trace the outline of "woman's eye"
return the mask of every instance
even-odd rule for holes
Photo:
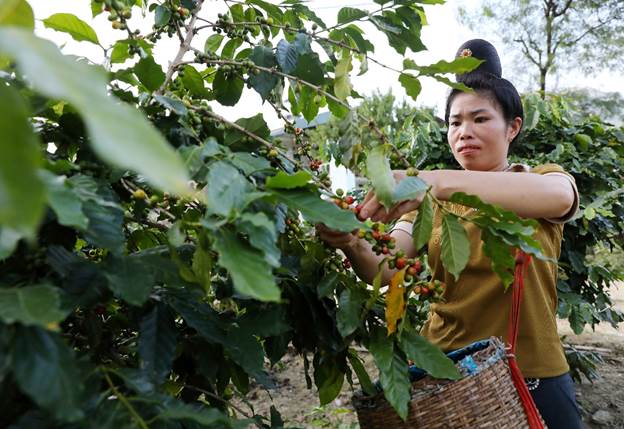
[[[489,119],[486,117],[478,117],[474,119],[476,123],[481,123],[486,121]]]
[[[456,127],[454,126],[459,126],[460,124],[460,122],[458,121],[454,121],[449,125]]]

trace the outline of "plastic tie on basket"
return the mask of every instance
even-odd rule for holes
[[[482,340],[473,343],[463,348],[446,353],[451,360],[458,365],[460,372],[463,376],[471,376],[475,375],[494,364],[505,356],[505,352],[504,348],[496,348],[496,352],[489,356],[487,360],[478,365],[472,357],[472,355],[477,352],[486,349],[490,344],[491,340]],[[427,375],[427,371],[410,364],[409,370],[410,380],[413,382],[419,380]]]

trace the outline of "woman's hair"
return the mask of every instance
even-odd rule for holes
[[[475,91],[480,95],[487,97],[501,108],[504,119],[510,124],[517,116],[524,120],[523,108],[520,96],[518,92],[511,82],[502,78],[502,70],[499,57],[494,46],[485,40],[479,39],[474,39],[466,42],[458,49],[456,57],[462,57],[471,56],[485,61],[474,70],[457,76],[457,82],[462,83]],[[445,121],[448,127],[451,104],[455,97],[464,92],[458,89],[453,89],[447,98],[445,114]]]

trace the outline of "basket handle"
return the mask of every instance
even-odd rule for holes
[[[542,421],[534,401],[528,389],[517,363],[515,355],[517,338],[519,328],[520,308],[524,283],[523,275],[527,268],[531,260],[531,256],[517,248],[515,259],[515,268],[512,295],[512,304],[510,312],[508,336],[509,345],[507,352],[507,356],[513,381],[518,392],[526,414],[530,429],[543,429]]]

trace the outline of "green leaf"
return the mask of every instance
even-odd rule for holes
[[[139,111],[106,94],[107,77],[103,70],[73,60],[60,54],[58,48],[50,42],[38,38],[26,31],[12,28],[2,28],[0,32],[0,49],[15,58],[20,69],[27,77],[37,91],[51,98],[67,100],[78,109],[86,123],[92,148],[101,159],[118,167],[130,169],[144,176],[150,184],[159,189],[175,194],[188,194],[188,177],[182,161],[160,134]]]
[[[256,336],[267,337],[278,336],[292,329],[287,320],[287,311],[285,306],[281,305],[262,303],[262,304],[246,307],[246,312],[237,322],[243,331],[253,332]]]
[[[47,285],[39,285],[37,286],[32,286],[5,288],[0,288],[0,318],[3,322],[8,324],[16,322],[26,325],[37,325],[45,327],[49,324],[57,323],[61,321],[65,318],[67,312],[61,310],[61,303],[60,290],[55,287]]]
[[[28,109],[18,91],[7,85],[1,83],[0,88],[0,226],[12,229],[20,235],[32,239],[44,214],[45,204],[45,195],[44,186],[37,174],[37,169],[41,163],[39,143],[28,120],[29,114]],[[0,33],[0,49],[2,46],[2,33]]]
[[[233,58],[236,51],[242,44],[243,43],[242,39],[236,38],[234,38],[227,41],[221,52],[221,57],[227,59],[231,59]]]
[[[465,230],[455,215],[447,214],[442,218],[442,226],[441,259],[445,269],[449,272],[457,279],[468,262],[470,255],[470,244]]]
[[[216,100],[223,105],[230,106],[234,106],[239,100],[242,94],[244,86],[244,80],[238,75],[229,75],[224,72],[223,69],[219,69],[216,74],[213,83],[213,93]]]
[[[5,0],[0,3],[0,26],[15,26],[24,27],[30,30],[34,30],[34,15],[32,9],[26,0]]]
[[[429,187],[427,183],[417,177],[406,177],[397,184],[392,197],[394,203],[403,201],[416,199],[426,192]]]
[[[154,18],[156,27],[162,27],[168,24],[172,16],[170,8],[165,6],[159,5],[156,6]]]
[[[344,7],[339,10],[338,14],[337,19],[338,24],[342,24],[358,20],[364,17],[368,16],[368,12],[364,10],[359,9],[350,7]]]
[[[75,194],[64,176],[56,176],[46,171],[42,171],[42,175],[46,183],[48,203],[55,213],[61,225],[69,226],[73,226],[84,231],[88,229],[88,219],[83,212],[82,203],[79,197]]]
[[[152,56],[150,56],[141,59],[134,67],[134,72],[141,83],[150,91],[157,91],[164,82],[166,78],[165,74],[159,64],[157,64]]]
[[[417,216],[413,224],[412,236],[415,249],[420,250],[429,240],[431,236],[433,224],[433,211],[431,199],[427,194],[419,207]]]
[[[177,333],[175,322],[170,311],[166,305],[159,303],[154,306],[153,310],[144,317],[140,324],[140,332],[138,346],[138,350],[142,368],[157,384],[161,383],[171,370],[177,343],[176,339]]]
[[[404,421],[407,417],[408,411],[408,403],[410,399],[410,385],[407,361],[399,350],[395,351],[394,342],[392,337],[387,337],[384,329],[376,326],[372,332],[368,348],[372,355],[380,372],[380,382],[384,392],[384,396],[397,412]]]
[[[259,171],[266,170],[271,168],[270,162],[264,158],[253,155],[247,152],[234,152],[230,161],[230,162],[242,171],[247,176]]]
[[[472,57],[460,57],[450,62],[443,60],[427,66],[417,66],[411,59],[405,59],[403,65],[405,69],[414,69],[419,71],[421,75],[448,74],[446,73],[462,74],[473,70],[485,61]]]
[[[251,185],[240,173],[237,169],[227,162],[219,161],[211,165],[206,180],[207,184],[206,191],[208,212],[224,216],[228,216],[234,212],[242,210],[246,204],[246,196],[251,190]]]
[[[334,203],[322,200],[316,192],[313,193],[306,190],[289,191],[283,190],[273,190],[272,194],[276,196],[278,200],[289,206],[292,209],[300,211],[303,217],[308,221],[312,223],[323,223],[330,228],[345,232],[349,232],[359,228],[366,228],[364,224],[357,220],[351,211],[343,210],[339,209]]]
[[[408,359],[412,360],[416,366],[422,369],[435,378],[444,378],[454,380],[460,379],[461,375],[451,359],[450,359],[437,347],[433,345],[423,337],[411,330],[404,330],[401,335],[400,344]]]
[[[257,91],[261,96],[264,101],[273,89],[278,84],[279,80],[276,75],[268,72],[263,71],[257,74],[252,74],[249,79],[249,82],[253,89]],[[277,64],[277,60],[273,50],[265,46],[258,45],[253,50],[249,58],[256,65],[268,68],[274,68]]]
[[[367,395],[372,396],[376,394],[377,390],[371,380],[363,364],[354,349],[349,349],[348,358],[355,373],[363,390]]]
[[[324,74],[322,65],[319,58],[318,54],[314,53],[306,53],[298,57],[296,68],[292,73],[295,76],[314,85],[322,85],[324,82]]]
[[[270,136],[270,130],[262,114],[260,113],[252,117],[238,119],[235,123],[239,125],[251,133],[257,136],[265,139]],[[233,150],[249,150],[252,145],[257,145],[257,142],[243,144],[244,139],[247,137],[244,133],[234,129],[227,131],[223,142]]]
[[[214,244],[215,248],[219,254],[219,265],[227,269],[231,276],[235,289],[240,293],[262,301],[276,301],[280,299],[280,291],[277,287],[274,280],[271,268],[265,261],[263,255],[258,251],[252,248],[246,243],[242,241],[232,232],[228,230],[222,229],[217,232],[216,239]]]
[[[213,264],[213,258],[209,251],[205,250],[201,245],[197,245],[193,256],[192,265],[192,269],[198,282],[203,286],[206,291],[210,290],[211,283]]]
[[[342,29],[345,34],[352,39],[358,49],[361,53],[374,52],[374,45],[363,37],[361,29],[355,25],[352,24]]]
[[[267,178],[266,183],[266,187],[270,189],[291,189],[303,187],[306,187],[312,178],[311,174],[305,171],[301,170],[291,175],[279,170],[278,173],[274,176]]]
[[[254,4],[258,6],[267,12],[273,19],[279,23],[282,19],[282,13],[281,9],[277,6],[263,0],[248,0],[248,4]]]
[[[265,213],[259,212],[255,213],[244,213],[239,219],[238,230],[249,237],[250,244],[257,249],[263,252],[267,263],[276,268],[280,266],[280,259],[281,253],[279,249],[276,245],[277,237],[277,231],[274,222],[271,221]]]
[[[16,326],[15,344],[13,352],[13,369],[15,379],[21,391],[27,394],[35,403],[49,412],[62,422],[75,422],[85,416],[80,408],[82,399],[83,383],[79,382],[82,378],[78,370],[78,363],[75,359],[72,351],[62,340],[59,336],[35,327],[24,327]]]
[[[314,380],[319,392],[320,405],[322,406],[327,404],[334,400],[337,397],[341,390],[344,382],[344,373],[338,365],[336,361],[337,357],[332,355],[325,355],[317,352],[314,357]]]
[[[334,92],[337,98],[342,100],[346,100],[351,93],[352,87],[349,76],[349,72],[352,68],[352,58],[350,54],[344,54],[342,58],[337,62],[335,69]]]
[[[216,53],[220,46],[224,38],[224,36],[220,34],[212,34],[212,35],[208,37],[205,43],[204,48],[204,52],[207,53]]]
[[[512,284],[513,280],[513,272],[515,265],[515,259],[512,253],[511,247],[503,242],[500,237],[494,235],[487,229],[483,229],[481,233],[481,238],[484,244],[483,249],[484,253],[490,258],[493,271],[500,277],[505,288]]]
[[[276,52],[276,58],[280,67],[284,73],[289,74],[294,71],[297,65],[297,61],[299,54],[296,43],[291,44],[285,40],[281,40],[277,45]]]
[[[123,232],[123,210],[115,206],[107,206],[95,204],[87,204],[83,206],[83,211],[88,219],[88,228],[85,233],[85,238],[87,242],[97,247],[108,248],[113,254],[122,254],[125,247],[125,238]]]
[[[359,287],[355,286],[356,287],[348,287],[344,289],[339,298],[339,304],[336,316],[336,321],[338,330],[343,337],[347,337],[351,334],[360,326],[362,314],[362,308],[368,297],[366,292]]]
[[[341,280],[337,272],[331,271],[325,275],[317,285],[317,295],[320,299],[328,296],[333,293],[337,285]]]
[[[181,80],[184,86],[193,96],[201,98],[208,98],[208,92],[204,85],[204,81],[200,73],[193,67],[187,64],[183,69],[183,76]]]
[[[319,111],[319,105],[315,100],[317,95],[315,90],[307,86],[301,86],[300,91],[300,98],[299,103],[302,113],[304,117],[308,122],[312,122],[317,116]]]
[[[188,110],[182,101],[178,99],[174,99],[174,98],[161,95],[155,95],[154,98],[159,103],[166,108],[169,109],[176,114],[180,116],[185,116],[188,114]]]
[[[99,41],[97,35],[91,26],[74,15],[67,13],[56,13],[45,19],[43,21],[45,27],[58,31],[68,33],[75,41],[87,41],[99,45]]]
[[[148,298],[155,283],[154,276],[154,272],[150,266],[142,262],[140,256],[125,256],[112,258],[106,263],[108,269],[103,273],[108,281],[109,288],[120,298],[132,305],[141,306]]]
[[[169,396],[165,396],[166,400],[161,400],[164,409],[158,411],[158,418],[167,421],[176,421],[193,422],[204,427],[233,428],[235,427],[230,419],[216,408],[209,408],[188,404],[181,401],[174,400]]]
[[[14,230],[7,227],[0,227],[0,261],[10,256],[16,248],[19,240],[24,237]]]
[[[122,63],[131,57],[129,50],[130,43],[125,40],[121,40],[114,43],[110,58],[111,63],[115,64],[116,63]]]
[[[393,206],[392,205],[395,182],[391,169],[389,161],[385,155],[384,147],[380,145],[373,148],[371,152],[368,154],[367,163],[367,177],[371,180],[376,196],[381,203],[388,209]]]
[[[399,81],[406,91],[407,95],[409,95],[413,100],[417,100],[417,98],[421,91],[422,86],[419,80],[414,76],[410,74],[401,73],[399,77]]]

